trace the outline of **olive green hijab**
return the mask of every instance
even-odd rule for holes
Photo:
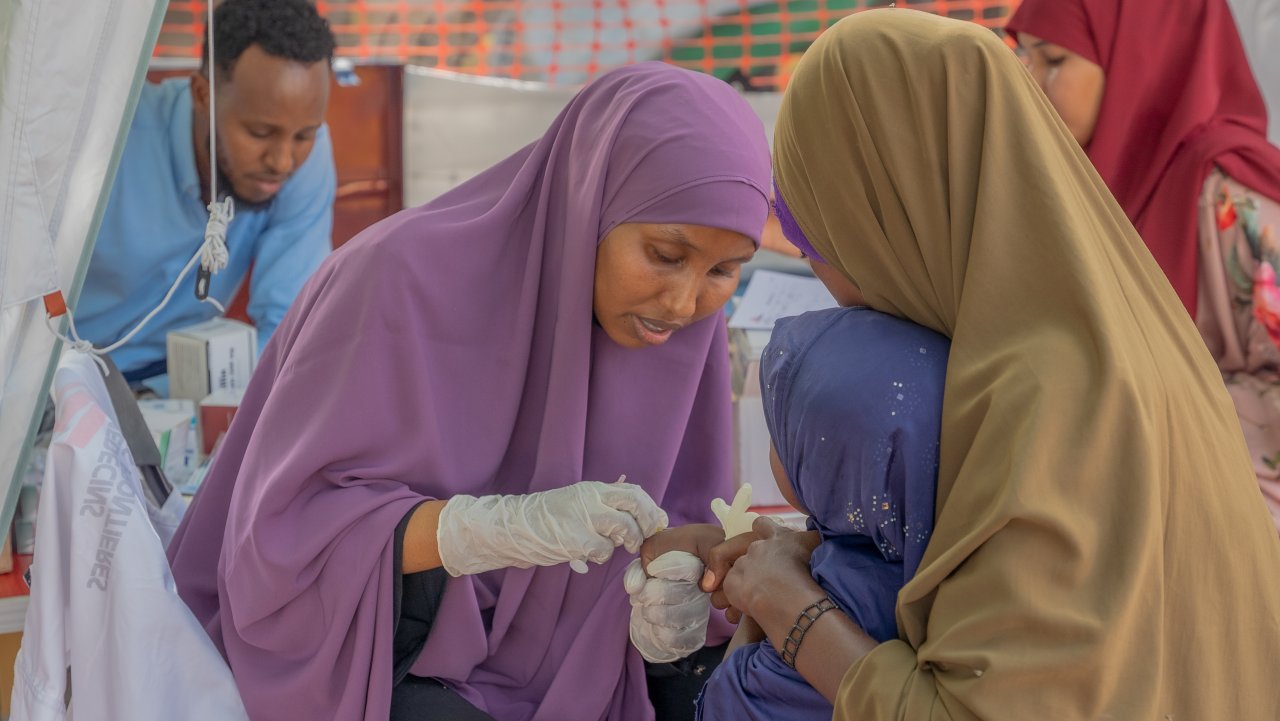
[[[903,9],[885,9],[853,15],[826,32],[805,55],[790,82],[774,135],[778,191],[814,250],[861,287],[869,305],[940,331],[953,339],[943,413],[942,450],[935,531],[918,573],[898,597],[899,640],[882,644],[848,670],[834,718],[861,721],[896,719],[1212,720],[1280,718],[1280,544],[1263,505],[1231,402],[1191,319],[1126,217],[1019,61],[992,33],[974,25]]]

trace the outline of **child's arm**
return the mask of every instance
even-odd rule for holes
[[[726,658],[740,647],[764,640],[766,635],[762,628],[751,618],[747,616],[743,616],[740,621],[735,632],[728,645],[725,654]]]
[[[719,526],[712,524],[690,524],[660,531],[645,541],[640,550],[640,557],[646,569],[652,560],[669,551],[683,551],[693,554],[706,563],[711,549],[725,541],[725,534]]]

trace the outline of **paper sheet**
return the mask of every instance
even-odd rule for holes
[[[729,323],[730,328],[771,330],[777,319],[801,314],[805,312],[835,307],[836,303],[821,281],[815,278],[757,269],[752,275],[747,288]]]

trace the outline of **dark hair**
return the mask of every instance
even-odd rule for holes
[[[215,9],[213,18],[215,63],[223,75],[229,76],[235,63],[248,47],[255,44],[270,55],[307,64],[332,60],[336,42],[328,23],[307,0],[225,0]],[[201,71],[208,72],[208,43],[206,38],[202,52]]]

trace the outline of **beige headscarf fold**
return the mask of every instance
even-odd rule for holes
[[[884,644],[850,668],[840,691],[835,718],[862,721],[943,719],[1223,721],[1280,719],[1280,544],[1263,506],[1234,412],[1213,362],[1174,292],[1115,201],[1017,59],[987,29],[908,10],[890,9],[857,14],[829,29],[805,55],[790,83],[775,132],[777,181],[781,195],[816,251],[860,286],[869,304],[953,337],[945,398],[936,527],[921,568],[898,598],[900,640]]]

